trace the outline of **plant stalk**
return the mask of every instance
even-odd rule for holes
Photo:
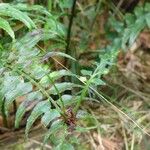
[[[47,2],[47,6],[50,13],[52,10],[52,0],[48,0]]]
[[[58,95],[62,105],[62,110],[65,115],[65,107],[61,94],[60,94],[58,89],[53,80],[48,74],[47,77],[48,77],[50,81],[53,85]]]
[[[72,57],[72,53],[70,49],[71,36],[71,32],[74,18],[75,16],[75,12],[76,4],[77,0],[74,0],[73,3],[71,11],[71,13],[69,21],[68,30],[67,34],[66,43],[67,43],[65,53],[71,55]],[[68,60],[66,57],[65,61],[65,65],[66,65]]]

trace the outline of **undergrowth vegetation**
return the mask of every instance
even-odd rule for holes
[[[145,134],[149,134],[138,124],[135,119],[131,117],[114,103],[107,99],[107,95],[102,94],[101,87],[108,84],[103,77],[108,74],[112,67],[116,65],[117,57],[121,50],[126,51],[131,47],[142,30],[150,28],[150,2],[135,8],[133,13],[125,13],[113,8],[110,4],[102,0],[87,2],[87,4],[81,3],[74,0],[45,1],[41,1],[34,4],[29,4],[25,1],[19,1],[15,0],[8,3],[0,3],[0,32],[1,36],[0,43],[0,111],[3,118],[4,127],[11,128],[8,120],[11,113],[15,113],[15,119],[13,124],[15,129],[19,128],[22,121],[27,111],[32,110],[26,122],[25,133],[27,138],[30,131],[40,117],[41,123],[47,129],[43,143],[45,144],[50,140],[57,149],[74,149],[74,145],[79,144],[78,138],[71,133],[78,132],[84,132],[88,131],[88,127],[82,126],[83,121],[89,119],[97,119],[88,110],[84,109],[82,104],[86,101],[92,101],[92,103],[103,102],[125,117],[141,130]],[[110,10],[108,14],[108,20],[104,28],[106,36],[107,44],[101,47],[96,50],[96,57],[90,65],[86,65],[80,64],[79,54],[86,55],[86,51],[92,52],[89,49],[89,43],[94,42],[97,32],[94,28],[97,21],[97,16],[105,12],[105,10]],[[97,129],[99,125],[95,125],[89,128]]]

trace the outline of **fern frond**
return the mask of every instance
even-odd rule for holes
[[[7,3],[0,3],[0,16],[8,16],[20,21],[24,23],[29,29],[36,28],[36,26],[32,20],[26,15],[26,13],[20,11],[14,7],[12,7],[14,6]]]
[[[130,14],[127,14],[125,17],[125,22],[127,23],[127,27],[124,29],[123,34],[122,42],[122,46],[125,50],[125,45],[128,44],[129,46],[130,47],[134,42],[138,36],[139,34],[144,28],[149,27],[150,27],[150,9],[148,9],[149,7],[149,3],[148,3],[144,5],[146,6],[144,7],[136,7],[134,11],[134,15]]]

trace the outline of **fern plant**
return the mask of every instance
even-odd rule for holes
[[[146,3],[144,7],[140,7],[140,6],[135,8],[134,13],[134,15],[130,14],[126,14],[125,19],[125,23],[127,24],[127,28],[124,31],[123,37],[122,40],[123,42],[122,47],[123,45],[123,48],[128,41],[128,45],[131,46],[134,42],[141,31],[145,28],[150,28],[150,3]]]
[[[29,26],[23,19],[18,17],[19,13],[22,14],[29,18],[29,12],[31,11],[30,17],[32,18],[32,25],[34,24],[33,28],[34,29],[30,28],[30,32],[26,34],[22,37],[18,39],[15,39],[14,33],[10,25],[2,28],[13,38],[13,42],[3,44],[1,48],[0,58],[0,72],[1,76],[0,81],[0,110],[3,117],[4,126],[9,127],[9,123],[7,121],[9,117],[9,113],[11,105],[13,105],[16,112],[15,127],[18,128],[21,121],[26,112],[32,103],[34,107],[27,121],[26,128],[25,132],[27,137],[32,126],[37,119],[41,116],[41,122],[46,128],[50,127],[44,139],[44,143],[48,140],[51,135],[60,130],[65,130],[62,140],[59,145],[59,147],[72,147],[70,144],[64,144],[65,138],[68,134],[68,129],[72,131],[75,127],[75,123],[76,117],[71,106],[77,102],[77,95],[67,95],[62,93],[67,90],[71,90],[74,88],[82,88],[82,85],[77,85],[73,83],[67,82],[58,83],[58,79],[59,79],[65,76],[75,76],[70,71],[62,69],[63,70],[53,71],[52,69],[52,65],[48,63],[52,57],[57,56],[66,57],[75,61],[75,59],[68,55],[61,52],[54,52],[52,51],[48,52],[43,50],[38,44],[41,41],[51,41],[55,44],[59,43],[59,47],[63,48],[65,45],[65,29],[61,23],[47,11],[43,7],[39,6],[35,6],[29,7],[26,5],[12,5],[3,3],[0,7],[6,8],[1,15],[8,14],[7,10],[10,9],[13,15],[17,12],[15,19],[21,20],[28,28]],[[34,18],[34,11],[40,13],[39,17],[44,19],[40,24],[46,26],[43,28],[39,28],[39,21]],[[16,103],[19,97],[23,97],[24,101],[20,104]],[[58,95],[58,99],[54,100],[51,95]],[[10,18],[15,16],[9,15]],[[46,15],[45,19],[42,15]],[[1,23],[5,23],[5,18],[4,21]],[[12,21],[9,23],[13,23],[13,19]]]
[[[138,6],[134,9],[134,13],[126,13],[123,17],[121,21],[118,20],[113,17],[113,16],[109,18],[109,20],[106,27],[106,32],[107,30],[108,35],[111,40],[114,39],[114,36],[119,39],[120,39],[121,43],[120,48],[127,49],[125,48],[131,47],[142,30],[146,28],[150,28],[150,23],[149,19],[150,15],[150,3],[147,3],[143,6]],[[115,32],[110,31],[110,29],[113,29]]]
[[[51,70],[52,66],[45,64],[51,57],[57,56],[61,56],[66,57],[75,61],[75,59],[68,55],[61,52],[52,52],[52,51],[48,53],[41,50],[39,46],[37,45],[39,41],[53,40],[53,41],[61,43],[65,45],[65,32],[63,26],[47,11],[41,6],[36,6],[32,8],[28,8],[26,5],[16,6],[11,5],[2,3],[0,6],[6,9],[1,9],[1,15],[8,15],[8,9],[16,18],[24,23],[29,27],[29,23],[32,22],[32,26],[36,28],[36,22],[33,18],[33,21],[30,19],[24,11],[38,11],[37,7],[42,9],[39,11],[47,15],[47,18],[43,18],[45,22],[46,26],[44,29],[35,29],[29,32],[25,36],[18,40],[14,41],[8,45],[6,44],[2,46],[1,53],[0,68],[1,72],[0,87],[1,85],[0,96],[0,109],[6,126],[8,126],[7,119],[9,115],[10,106],[14,103],[14,106],[18,104],[14,101],[19,97],[24,96],[24,100],[21,104],[17,109],[15,124],[15,127],[18,128],[23,116],[32,102],[35,106],[27,122],[26,129],[26,135],[27,135],[32,125],[38,117],[44,114],[41,121],[46,126],[48,126],[50,122],[56,118],[62,118],[61,120],[67,121],[66,106],[68,105],[65,101],[69,96],[66,95],[62,96],[60,95],[67,89],[71,89],[74,87],[81,87],[72,83],[66,82],[56,84],[56,81],[60,78],[67,75],[73,75],[69,72],[64,70],[54,71]],[[14,40],[14,33],[11,28],[9,24],[5,24],[3,28]],[[51,94],[55,95],[59,95],[59,100],[55,101],[51,96]],[[7,23],[5,19],[3,19],[1,24]],[[28,18],[31,20],[28,24],[25,22]],[[48,23],[47,20],[51,21],[51,27]],[[22,11],[18,10],[21,7]],[[21,19],[18,18],[21,16]],[[9,14],[11,18],[12,16]],[[17,15],[14,14],[17,13]]]

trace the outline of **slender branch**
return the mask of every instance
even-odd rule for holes
[[[66,41],[67,45],[66,44],[66,49],[65,53],[68,54],[70,54],[69,49],[70,49],[71,35],[71,31],[73,23],[74,15],[75,17],[75,12],[76,4],[77,0],[74,0],[73,3],[71,11],[71,13],[69,21],[68,29]],[[67,63],[67,59],[65,59],[65,65]]]

